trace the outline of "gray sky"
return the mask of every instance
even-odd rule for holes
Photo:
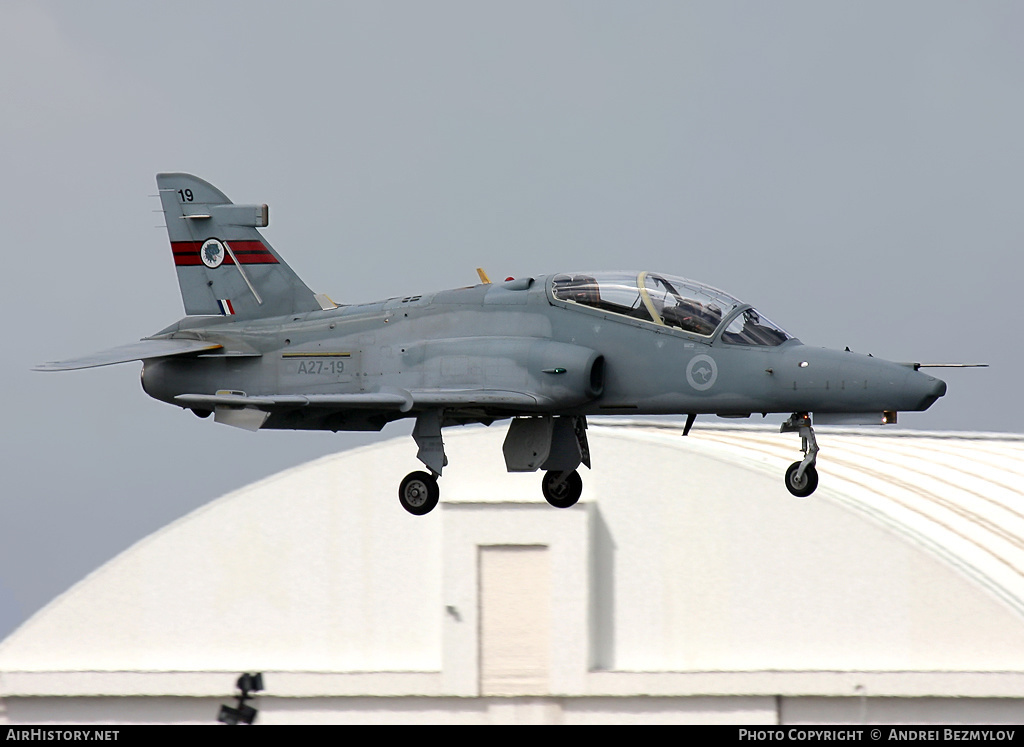
[[[1020,299],[1024,136],[1024,6],[1017,2],[557,2],[101,2],[5,1],[0,11],[0,234],[11,261],[0,296],[9,331],[4,360],[7,407],[1,456],[6,481],[0,511],[0,637],[81,577],[152,531],[229,490],[328,452],[410,432],[408,424],[392,424],[379,436],[237,431],[148,399],[138,385],[138,363],[63,374],[31,373],[30,366],[136,340],[173,322],[183,314],[153,177],[157,171],[190,171],[214,183],[237,202],[269,202],[272,222],[264,234],[311,287],[345,303],[471,285],[481,264],[494,277],[584,269],[648,268],[702,280],[749,301],[807,344],[853,349],[896,360],[989,362],[991,369],[948,372],[949,394],[926,413],[901,416],[901,425],[917,428],[1022,432]]]

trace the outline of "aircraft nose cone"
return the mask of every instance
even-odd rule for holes
[[[945,382],[936,378],[922,374],[916,374],[922,378],[919,381],[919,387],[921,391],[921,399],[917,410],[926,410],[939,398],[946,394],[947,386]]]

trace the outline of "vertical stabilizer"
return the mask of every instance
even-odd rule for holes
[[[235,205],[219,190],[207,182],[192,175],[181,173],[157,174],[157,182],[186,315],[224,315],[246,320],[319,310],[322,306],[311,291],[274,250],[257,229],[268,224],[268,209],[266,205]]]

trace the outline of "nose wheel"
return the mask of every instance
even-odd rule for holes
[[[436,477],[431,474],[420,471],[415,471],[406,476],[402,481],[399,488],[399,499],[403,509],[416,516],[428,514],[437,504],[439,499],[439,489]]]
[[[813,465],[809,465],[802,470],[802,475],[800,474],[801,470],[802,462],[794,462],[787,470],[785,476],[785,483],[787,488],[794,496],[801,497],[806,497],[810,495],[816,490],[818,482],[818,477],[816,469]]]
[[[804,454],[803,460],[792,464],[787,470],[785,476],[785,484],[790,493],[798,497],[806,497],[810,495],[816,490],[818,483],[818,475],[815,466],[818,449],[809,413],[794,413],[781,427],[780,432],[799,432],[801,439],[801,447]]]

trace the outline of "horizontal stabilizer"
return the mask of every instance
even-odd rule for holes
[[[212,351],[222,348],[220,344],[206,341],[179,339],[145,339],[137,342],[94,353],[78,358],[41,364],[33,369],[39,371],[63,371],[110,365],[125,362]]]

